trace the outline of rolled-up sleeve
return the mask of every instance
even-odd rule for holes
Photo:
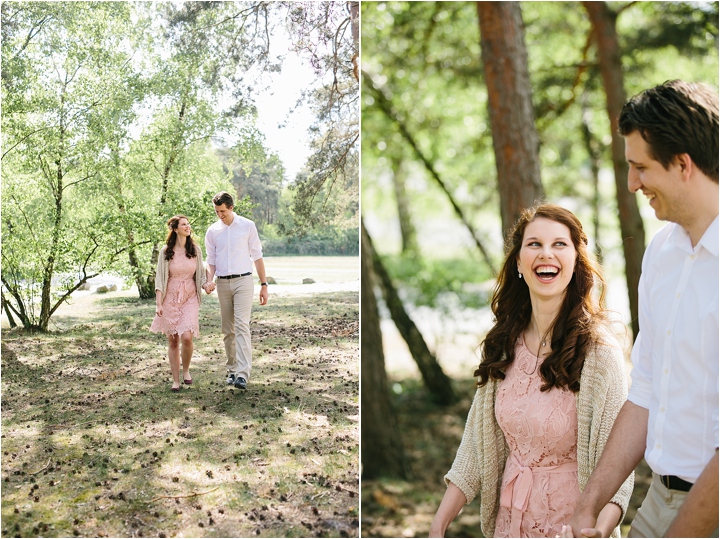
[[[262,248],[257,229],[254,223],[251,223],[251,227],[250,232],[248,239],[249,251],[251,259],[255,261],[263,257]],[[209,259],[209,253],[208,256]]]
[[[205,236],[206,259],[206,263],[209,265],[215,266],[215,240],[214,235],[210,229],[208,229]]]

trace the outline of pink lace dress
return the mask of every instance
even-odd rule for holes
[[[516,348],[516,357],[499,387],[495,410],[496,418],[504,434],[510,450],[502,481],[499,512],[496,521],[495,537],[554,537],[559,534],[563,525],[569,522],[580,494],[577,471],[577,435],[578,427],[575,394],[571,391],[554,388],[545,392],[540,391],[543,382],[540,376],[538,359],[519,338]]]
[[[180,335],[190,330],[195,337],[199,336],[199,325],[198,321],[199,305],[195,281],[195,274],[198,261],[194,258],[187,258],[183,249],[175,253],[168,266],[169,273],[166,293],[163,302],[163,316],[155,316],[150,328],[152,332],[169,335],[176,334]]]

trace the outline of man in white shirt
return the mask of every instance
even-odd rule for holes
[[[250,377],[252,358],[250,319],[254,286],[252,276],[253,261],[260,280],[260,305],[266,305],[268,298],[268,291],[261,245],[255,224],[250,220],[233,213],[234,203],[232,196],[226,192],[220,192],[213,198],[214,208],[219,220],[208,228],[205,238],[208,272],[205,290],[208,294],[215,290],[216,284],[213,280],[217,275],[217,289],[221,312],[221,321],[227,360],[226,365],[227,376],[226,383],[240,389],[245,389]]]
[[[619,130],[625,138],[626,158],[629,164],[628,185],[630,192],[643,191],[659,219],[671,221],[655,235],[644,254],[639,289],[639,334],[632,350],[632,383],[627,401],[617,418],[599,462],[577,504],[571,523],[575,537],[597,537],[596,520],[600,510],[644,456],[653,473],[652,485],[632,524],[628,537],[717,537],[718,517],[718,373],[719,358],[718,235],[718,96],[709,86],[672,80],[635,96],[626,103],[619,118]]]

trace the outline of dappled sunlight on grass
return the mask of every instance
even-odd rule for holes
[[[253,371],[246,392],[224,386],[224,358],[217,303],[211,296],[201,306],[201,337],[196,340],[191,373],[195,382],[178,393],[170,393],[170,377],[165,336],[148,333],[154,304],[127,297],[106,297],[87,307],[85,316],[75,313],[75,326],[62,317],[56,322],[64,332],[29,335],[17,330],[3,333],[2,423],[2,519],[3,535],[80,536],[358,536],[358,314],[357,293],[340,293],[325,295],[299,309],[292,298],[277,299],[272,306],[254,309],[252,326],[254,353]]]

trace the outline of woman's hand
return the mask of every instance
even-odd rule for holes
[[[576,537],[590,538],[594,538],[609,537],[609,535],[604,535],[601,529],[597,528],[582,528],[579,535]],[[563,525],[560,535],[556,535],[556,537],[563,538],[575,537],[573,534],[573,528],[569,525]]]
[[[590,537],[594,538],[607,537],[607,535],[603,535],[600,529],[596,528],[585,528],[581,529],[582,537]]]
[[[160,317],[162,317],[163,314],[163,310],[162,305],[156,305],[156,309],[155,314]]]

